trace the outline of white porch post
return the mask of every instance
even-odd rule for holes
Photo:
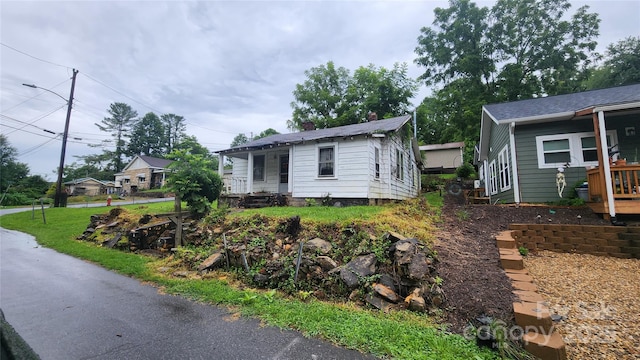
[[[515,136],[515,122],[511,122],[509,129],[510,152],[511,154],[511,163],[510,167],[512,171],[513,179],[512,179],[514,195],[514,202],[519,205],[521,201],[520,194],[518,172],[516,157]]]
[[[289,153],[288,172],[288,190],[287,188],[288,193],[292,194],[293,186],[293,159],[294,150],[293,152],[293,147],[292,145],[289,149]]]
[[[246,192],[248,193],[252,193],[253,191],[253,159],[253,153],[249,152],[248,154],[247,165],[247,181]]]
[[[225,158],[224,155],[220,154],[219,155],[218,173],[221,179],[223,177],[224,173],[224,162]]]
[[[615,202],[612,183],[611,172],[609,163],[608,159],[609,159],[608,147],[606,137],[606,131],[604,115],[604,111],[598,111],[598,125],[602,152],[602,156],[603,160],[602,165],[605,177],[605,185],[607,194],[607,198],[610,216],[614,219],[616,214],[615,209]]]

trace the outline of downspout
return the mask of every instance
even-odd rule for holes
[[[512,177],[514,197],[514,202],[519,205],[521,201],[521,196],[520,192],[519,183],[518,171],[516,158],[515,133],[515,126],[516,126],[515,122],[511,122],[509,129],[509,137],[511,157],[511,164],[510,168],[512,169]]]
[[[606,136],[606,131],[604,115],[604,111],[598,111],[598,127],[603,160],[602,163],[602,167],[604,172],[605,180],[605,184],[607,196],[607,200],[612,223],[616,223],[615,201],[614,197],[613,190],[610,166],[608,161],[609,157]]]

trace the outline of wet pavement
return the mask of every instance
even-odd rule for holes
[[[235,319],[226,309],[194,302],[178,296],[160,294],[157,288],[142,284],[137,280],[119,275],[92,264],[39,246],[30,235],[0,228],[0,306],[7,320],[43,359],[350,359],[371,358],[354,351],[344,349],[320,340],[304,338],[299,332],[263,326],[255,319]]]

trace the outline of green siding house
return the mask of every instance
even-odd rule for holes
[[[589,202],[594,204],[593,209],[615,217],[616,207],[614,203],[620,201],[617,213],[640,213],[640,188],[638,184],[640,153],[640,84],[624,86],[496,104],[484,105],[482,111],[480,140],[477,150],[480,178],[492,203],[535,203],[556,201],[562,198],[572,197],[575,185],[589,180]]]

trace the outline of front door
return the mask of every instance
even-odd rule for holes
[[[279,158],[279,182],[278,193],[288,193],[288,187],[289,165],[289,154],[285,155],[281,155]]]

